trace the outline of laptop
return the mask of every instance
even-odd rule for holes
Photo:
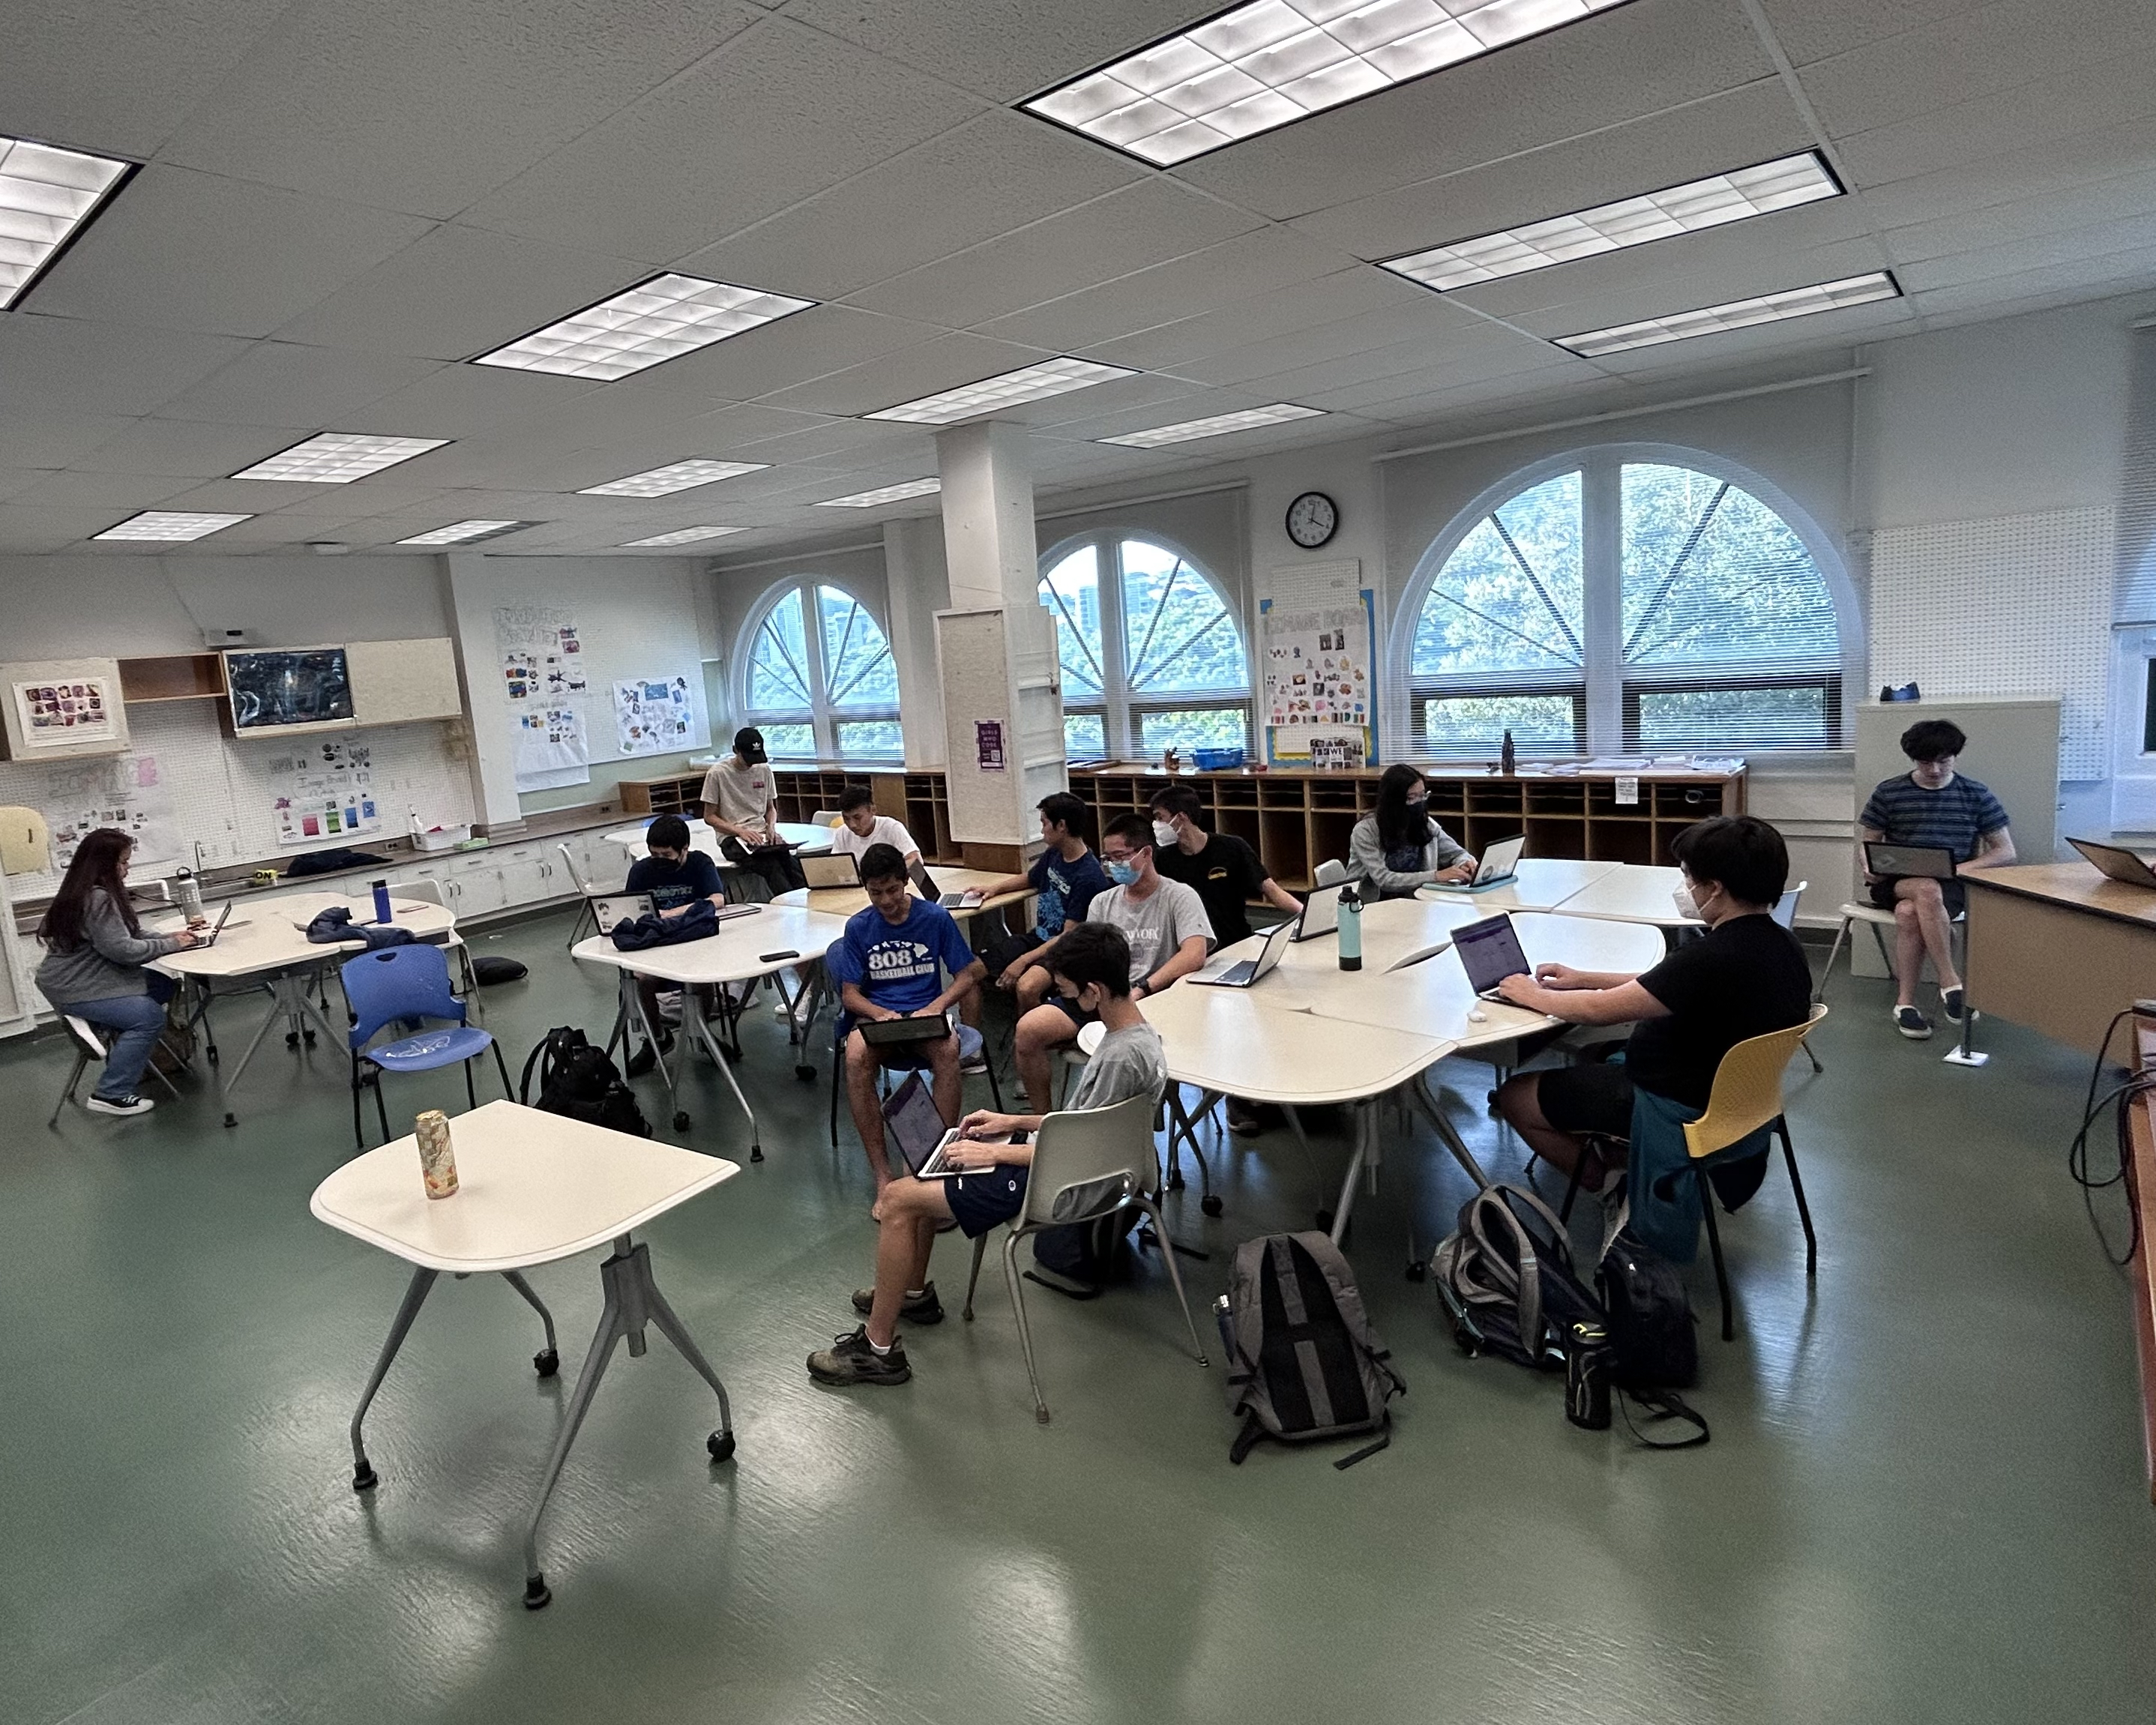
[[[215,945],[232,916],[235,901],[228,900],[215,923],[207,932],[198,937],[194,949],[199,951]]]
[[[951,1034],[948,1021],[940,1014],[928,1017],[907,1016],[889,1020],[863,1019],[857,1026],[865,1042],[871,1047],[881,1048],[941,1040]]]
[[[1215,971],[1194,973],[1185,979],[1192,983],[1240,988],[1251,988],[1278,966],[1301,919],[1297,917],[1276,925],[1265,936],[1260,951],[1255,958],[1239,960]]]
[[[1337,932],[1341,885],[1314,889],[1309,895],[1301,916],[1295,920],[1296,932],[1291,937],[1293,942],[1300,942]]]
[[[1532,968],[1525,957],[1510,916],[1502,914],[1462,926],[1452,931],[1452,946],[1476,993],[1483,999],[1499,1000],[1498,984],[1512,975],[1532,975]]]
[[[1447,891],[1474,891],[1509,882],[1516,877],[1517,862],[1525,847],[1525,837],[1522,835],[1493,843],[1486,850],[1472,878],[1466,882],[1429,882],[1431,890]]]
[[[860,885],[857,855],[850,852],[834,852],[820,855],[798,857],[808,887],[813,890],[856,886]]]
[[[978,890],[939,892],[936,884],[923,865],[916,860],[911,867],[910,875],[913,884],[925,899],[947,909],[975,907],[983,902],[983,895]]]
[[[1952,851],[1945,847],[1900,845],[1868,840],[1865,845],[1866,866],[1873,875],[1941,879],[1952,879],[1957,872]]]
[[[2156,890],[2156,870],[2140,855],[2125,848],[2098,842],[2070,838],[2067,842],[2109,878],[2127,884]]]
[[[593,901],[593,910],[600,935],[610,935],[616,926],[651,913],[654,907],[649,895],[637,894],[596,898]]]
[[[985,1171],[952,1166],[945,1160],[947,1150],[962,1138],[962,1129],[945,1127],[933,1101],[932,1090],[920,1073],[911,1073],[883,1106],[887,1143],[897,1151],[910,1173],[921,1180],[947,1178]],[[1024,1142],[1023,1132],[1009,1139],[985,1142]]]

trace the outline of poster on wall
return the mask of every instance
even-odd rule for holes
[[[132,872],[142,877],[179,866],[186,858],[172,788],[154,755],[131,754],[73,766],[42,768],[44,809],[51,835],[54,869],[63,870],[70,864],[81,838],[98,828],[112,828],[129,834],[136,844],[129,862]]]
[[[319,845],[380,830],[383,823],[374,793],[371,746],[325,737],[305,749],[272,757],[266,767],[273,793],[272,814],[278,842],[283,847]]]
[[[589,783],[588,749],[583,713],[578,706],[528,704],[516,714],[514,767],[516,787],[521,792],[551,789]]]
[[[613,685],[618,752],[624,757],[684,751],[694,746],[695,726],[694,701],[689,680],[685,675],[675,675],[617,680]]]
[[[1358,757],[1363,762],[1375,762],[1376,692],[1373,661],[1374,598],[1372,589],[1363,588],[1356,603],[1289,612],[1277,611],[1269,599],[1260,605],[1263,634],[1262,721],[1266,728],[1268,760],[1276,762],[1332,764]]]
[[[88,676],[63,681],[15,683],[11,691],[20,732],[28,749],[113,740],[118,737],[119,691],[103,677]]]
[[[496,607],[494,618],[504,697],[513,705],[535,700],[553,702],[588,692],[588,684],[578,625],[574,612],[568,608],[548,606]]]

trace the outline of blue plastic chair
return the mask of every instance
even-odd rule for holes
[[[470,1063],[490,1048],[494,1053],[506,1096],[514,1095],[500,1047],[490,1033],[466,1023],[467,1006],[451,991],[447,962],[442,948],[420,943],[374,949],[346,961],[339,971],[352,1020],[347,1045],[352,1056],[352,1089],[356,1145],[364,1148],[360,1096],[362,1062],[375,1067],[377,1110],[386,1143],[392,1137],[382,1090],[382,1075],[390,1072],[419,1072],[462,1064],[470,1106],[477,1106]],[[448,1022],[369,1048],[372,1039],[393,1023],[428,1020]]]

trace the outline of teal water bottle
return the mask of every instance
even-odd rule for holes
[[[1355,886],[1352,882],[1343,886],[1341,891],[1337,925],[1338,965],[1344,971],[1359,971],[1363,966],[1360,941],[1360,918],[1363,907]]]

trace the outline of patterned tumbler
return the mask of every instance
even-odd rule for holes
[[[450,1139],[449,1124],[446,1115],[439,1111],[429,1111],[416,1117],[415,1128],[426,1194],[429,1199],[444,1199],[457,1193],[459,1182]]]

